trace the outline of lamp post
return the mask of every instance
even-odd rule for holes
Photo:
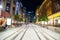
[[[25,20],[25,14],[23,12],[23,23]]]
[[[37,14],[37,22],[35,23],[38,23],[38,16],[39,14],[37,12],[36,16]]]

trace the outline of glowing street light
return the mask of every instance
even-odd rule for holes
[[[39,15],[37,12],[37,17]]]
[[[2,10],[3,6],[1,4],[0,6],[0,10]]]
[[[0,17],[1,15],[1,11],[3,7],[1,3],[0,5]]]

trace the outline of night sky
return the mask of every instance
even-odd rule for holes
[[[21,1],[24,7],[26,7],[26,10],[29,11],[35,11],[37,7],[41,5],[43,1],[44,0],[23,0]]]

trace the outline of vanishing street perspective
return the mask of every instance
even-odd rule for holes
[[[0,40],[60,40],[60,0],[0,0]]]

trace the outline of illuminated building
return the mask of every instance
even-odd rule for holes
[[[54,24],[55,19],[58,20],[59,22],[60,18],[59,20],[55,18],[58,18],[56,17],[60,16],[60,0],[44,0],[40,7],[37,8],[36,13],[36,18],[38,13],[40,15],[37,17],[47,15],[48,19],[53,21],[51,21],[53,26],[55,23]]]
[[[21,14],[22,14],[22,9],[21,9],[23,6],[21,2],[18,2],[19,3],[18,6],[19,4],[18,8],[15,7],[17,7],[17,1],[19,0],[1,0],[1,2],[3,6],[3,8],[2,13],[5,14],[5,13],[10,15],[10,17],[11,17],[16,14],[17,14],[17,10],[18,10],[18,15]]]

